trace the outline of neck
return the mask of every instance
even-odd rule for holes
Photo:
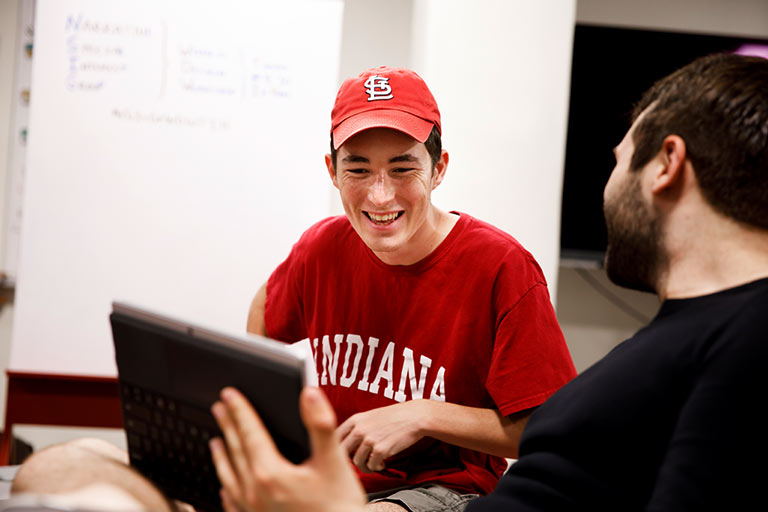
[[[380,260],[389,265],[409,265],[414,264],[423,259],[433,252],[446,238],[460,217],[441,210],[434,206],[431,206],[431,210],[426,219],[424,225],[420,231],[416,236],[421,239],[412,245],[416,249],[405,253],[399,253],[395,254],[387,252],[375,253]]]
[[[709,294],[744,284],[762,278],[768,277],[768,230],[753,227],[738,223],[713,212],[713,218],[705,219],[699,218],[688,226],[682,226],[678,233],[665,233],[666,241],[677,240],[676,244],[667,244],[667,264],[659,279],[657,290],[661,299],[687,298]]]

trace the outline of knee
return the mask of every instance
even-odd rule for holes
[[[147,510],[169,510],[170,506],[162,493],[147,480],[127,464],[127,454],[115,446],[100,439],[83,438],[58,444],[34,453],[21,465],[11,486],[11,494],[25,493],[66,495],[78,492],[95,484],[102,484],[126,492],[147,506]]]
[[[127,452],[104,440],[99,438],[79,438],[63,444],[72,449],[79,450],[83,450],[105,457],[112,459],[125,464],[129,464],[129,458]]]
[[[34,492],[74,485],[81,481],[85,483],[102,473],[104,467],[117,462],[127,462],[127,457],[120,449],[101,439],[89,438],[84,438],[61,443],[45,448],[30,455],[18,470],[12,486],[12,492]]]

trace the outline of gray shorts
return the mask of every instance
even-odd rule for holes
[[[469,502],[480,495],[476,494],[462,494],[439,485],[431,484],[423,487],[399,489],[369,494],[369,502],[391,502],[402,506],[411,512],[463,512]]]

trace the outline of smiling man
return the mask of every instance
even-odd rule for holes
[[[439,107],[423,80],[411,70],[380,67],[343,82],[332,113],[331,152],[325,158],[329,176],[339,193],[346,215],[325,219],[308,229],[252,301],[247,330],[287,342],[310,339],[319,381],[341,422],[337,433],[356,467],[376,510],[459,510],[473,497],[490,492],[507,466],[504,457],[516,458],[520,435],[530,412],[576,374],[554,314],[543,274],[531,255],[513,237],[464,213],[443,211],[432,204],[431,193],[445,178],[449,157],[442,147]]]

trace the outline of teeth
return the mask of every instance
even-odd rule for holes
[[[383,215],[379,215],[372,213],[369,212],[368,214],[371,219],[377,222],[389,222],[397,218],[398,214],[399,213],[394,213]]]

